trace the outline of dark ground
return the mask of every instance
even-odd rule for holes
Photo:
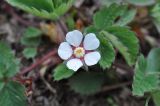
[[[95,94],[94,95],[86,96],[76,93],[69,88],[67,79],[59,82],[53,81],[51,74],[52,69],[54,69],[55,65],[51,65],[47,66],[47,70],[45,70],[44,75],[37,75],[38,71],[43,69],[44,67],[35,70],[26,75],[26,77],[33,76],[33,81],[32,86],[33,90],[32,94],[28,96],[28,99],[30,106],[144,106],[146,97],[140,98],[132,96],[131,91],[131,86],[133,74],[133,68],[129,68],[125,63],[124,65],[124,60],[118,54],[116,63],[114,63],[112,73],[114,73],[116,78],[115,79],[120,81],[116,82],[111,80],[109,85],[104,85],[103,89]],[[19,57],[22,61],[22,66],[20,67],[25,67],[31,65],[35,60],[29,60],[25,59],[22,55],[23,46],[19,44],[19,40],[24,30],[28,26],[39,26],[39,24],[43,22],[44,23],[49,24],[52,22],[47,20],[38,18],[6,5],[2,0],[0,2],[0,39],[5,41],[9,43],[12,47],[12,48],[16,53],[17,57]],[[138,13],[134,21],[130,25],[137,34],[140,40],[141,46],[141,52],[147,55],[149,51],[152,47],[150,43],[146,39],[148,36],[154,39],[158,42],[160,38],[156,29],[151,20],[145,7],[138,7]],[[83,2],[82,4],[77,4],[81,2],[75,4],[70,11],[78,11],[74,18],[77,28],[82,28],[87,25],[91,24],[93,12],[100,8],[101,5],[96,1],[94,2],[90,0],[79,0]],[[39,53],[36,58],[41,58],[49,51],[53,48],[58,47],[54,40],[50,40],[50,37],[43,36],[43,43],[38,47]],[[66,32],[66,26],[58,23],[60,22],[64,23],[64,19],[69,13],[68,13],[55,24],[64,32],[60,35],[64,36]],[[149,106],[153,106],[151,102]]]

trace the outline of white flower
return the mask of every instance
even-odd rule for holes
[[[58,54],[63,60],[67,60],[67,62],[66,64],[69,69],[76,71],[81,67],[85,65],[90,66],[97,64],[101,57],[100,53],[97,51],[95,50],[99,47],[100,43],[95,34],[94,33],[90,33],[85,36],[83,40],[83,35],[80,31],[76,30],[73,31],[69,32],[68,32],[66,36],[66,42],[62,42],[59,47],[58,50]]]

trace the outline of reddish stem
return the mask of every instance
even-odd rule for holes
[[[50,51],[50,52],[40,59],[37,59],[35,63],[28,67],[21,70],[20,75],[24,75],[26,73],[31,71],[38,66],[43,63],[47,60],[53,56],[57,54],[57,50],[53,49],[55,50]]]

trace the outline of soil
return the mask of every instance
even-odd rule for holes
[[[52,75],[52,71],[56,65],[63,61],[58,58],[52,58],[53,60],[49,64],[42,66],[38,66],[32,71],[26,74],[23,78],[32,78],[32,91],[28,93],[28,102],[29,106],[144,106],[146,99],[146,95],[140,98],[132,95],[132,89],[131,85],[133,77],[134,71],[133,73],[133,68],[128,66],[124,61],[121,56],[122,55],[117,54],[117,59],[114,64],[112,68],[112,72],[108,73],[114,73],[115,75],[116,82],[111,80],[109,85],[104,85],[101,91],[91,95],[82,95],[73,91],[68,84],[68,80],[63,80],[58,82],[53,80]],[[58,47],[58,43],[52,40],[51,41],[51,37],[43,36],[43,41],[38,48],[38,55],[33,59],[25,59],[22,53],[24,46],[20,44],[20,39],[23,33],[25,28],[29,26],[34,26],[39,27],[41,23],[49,24],[54,23],[61,33],[62,41],[67,31],[67,27],[64,23],[66,16],[70,15],[70,12],[78,11],[74,18],[77,28],[83,28],[86,26],[91,24],[92,22],[93,13],[98,10],[101,6],[100,1],[92,0],[78,0],[70,10],[62,17],[61,17],[59,21],[53,22],[49,20],[39,18],[24,12],[16,8],[14,8],[8,5],[2,0],[0,2],[0,40],[9,43],[16,54],[16,56],[21,60],[22,66],[22,70],[27,67],[33,64],[37,61],[37,58],[40,59],[53,49]],[[147,13],[148,11],[146,7],[138,7],[138,13],[134,21],[130,25],[133,30],[137,33],[137,37],[139,38],[141,47],[140,51],[145,55],[147,55],[149,51],[153,46],[146,40],[146,35],[156,40],[157,44],[159,42],[160,38],[159,34]],[[151,99],[149,106],[154,106]],[[43,71],[44,67],[46,70]]]

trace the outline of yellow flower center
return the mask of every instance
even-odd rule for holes
[[[77,47],[76,49],[75,47],[74,54],[77,58],[80,58],[84,56],[85,52],[84,48],[82,47]]]

